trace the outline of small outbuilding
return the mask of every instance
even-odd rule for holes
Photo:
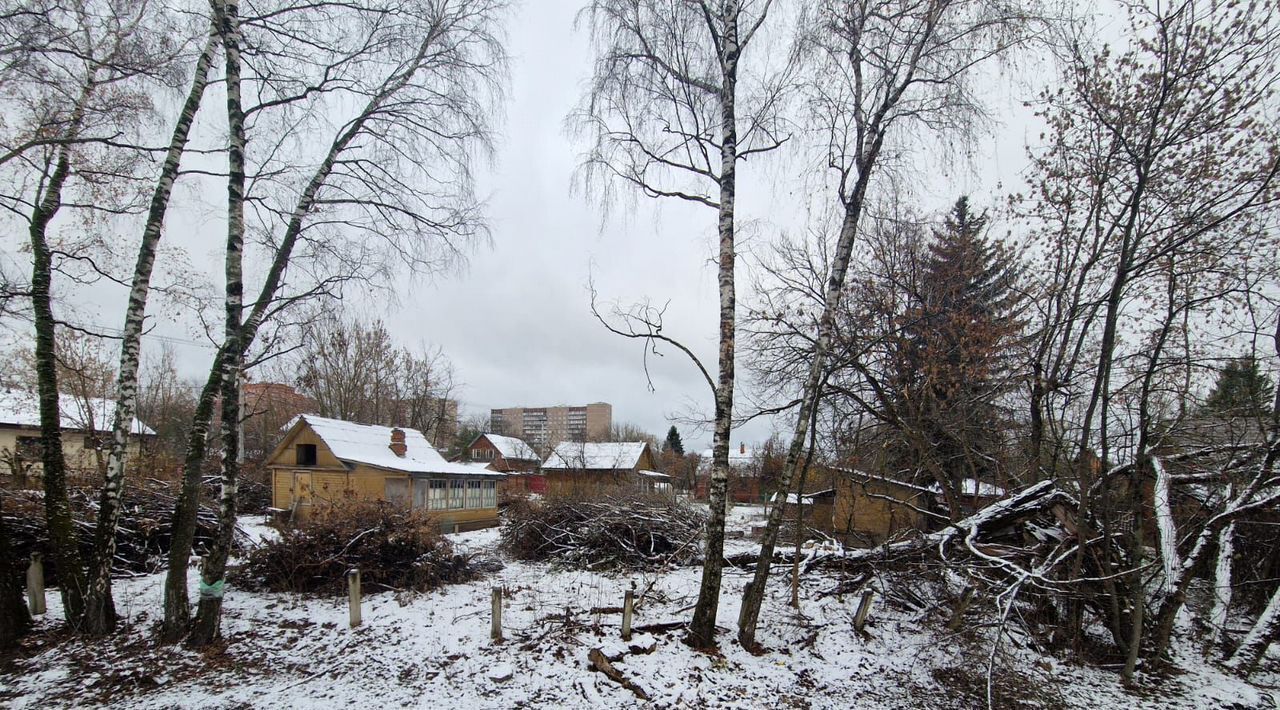
[[[497,524],[497,485],[505,474],[480,467],[446,461],[421,432],[412,429],[360,424],[306,414],[296,418],[265,463],[271,472],[273,507],[288,512],[294,519],[306,519],[318,505],[337,505],[347,500],[381,500],[425,511],[436,517],[445,531],[471,530]]]
[[[657,480],[641,473],[654,470],[654,458],[648,444],[644,442],[563,442],[555,447],[541,467],[547,481],[548,493],[555,495],[589,495],[616,494],[624,491],[643,492]]]
[[[935,494],[929,488],[853,469],[836,468],[834,499],[831,514],[831,531],[843,544],[851,546],[870,546],[879,544],[904,532],[912,530],[925,531],[931,518],[945,518],[934,511]]]
[[[787,494],[785,500],[776,492],[770,500],[771,505],[783,505],[783,534],[789,536],[794,532],[797,518],[802,516],[804,526],[808,531],[831,535],[833,528],[833,510],[836,493],[835,489],[825,489],[798,494],[793,492]]]

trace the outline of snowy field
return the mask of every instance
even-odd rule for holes
[[[110,641],[88,644],[49,633],[60,613],[55,593],[27,654],[0,674],[0,705],[7,707],[251,708],[414,707],[507,708],[653,707],[798,708],[985,708],[988,641],[978,637],[943,638],[938,616],[885,603],[875,605],[864,634],[852,630],[857,595],[822,595],[835,586],[835,579],[815,573],[805,579],[799,613],[785,606],[789,591],[780,576],[773,585],[759,636],[769,652],[755,657],[731,640],[746,572],[727,568],[719,619],[721,656],[692,651],[665,624],[687,620],[696,597],[700,569],[686,568],[659,575],[605,575],[504,560],[505,568],[482,580],[426,593],[366,593],[361,627],[348,628],[346,599],[229,592],[223,623],[226,647],[199,654],[177,647],[156,646],[151,639],[160,600],[162,574],[117,582],[117,601],[128,626]],[[1061,663],[1006,641],[1000,653],[994,707],[1059,708],[1275,708],[1262,686],[1247,685],[1190,658],[1179,658],[1180,671],[1130,693],[1121,688],[1114,673]],[[460,548],[498,558],[496,529],[453,535]],[[598,647],[648,700],[590,668],[587,654]],[[619,636],[623,591],[635,584],[637,633],[628,645]],[[491,587],[504,587],[504,643],[490,641]],[[760,519],[759,510],[739,505],[730,523],[741,531]],[[249,518],[244,528],[254,539],[273,533]],[[750,541],[732,540],[730,552],[752,549]],[[1259,673],[1257,682],[1272,685],[1276,677]]]

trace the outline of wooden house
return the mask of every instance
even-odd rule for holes
[[[843,543],[850,546],[869,546],[879,544],[908,530],[926,531],[930,520],[939,517],[935,510],[935,493],[928,488],[852,469],[835,469],[835,491],[831,514],[831,532]]]
[[[659,480],[653,477],[654,457],[646,442],[561,442],[541,465],[547,481],[547,493],[554,495],[591,496],[600,495],[614,495],[624,492],[641,493],[652,492],[653,483]]]
[[[530,493],[546,493],[546,478],[537,471],[542,461],[533,448],[522,439],[485,432],[476,437],[468,446],[460,460],[506,474],[505,480],[500,484],[499,498]]]
[[[958,519],[968,516],[1007,496],[1005,491],[1001,486],[971,478],[960,479],[955,484],[955,495],[960,508],[958,515],[952,517]],[[947,506],[945,495],[941,486],[936,483],[929,486],[929,490],[935,495],[935,499],[944,510]]]
[[[386,501],[426,511],[437,518],[445,531],[469,530],[497,524],[497,484],[506,474],[464,464],[447,462],[417,430],[358,424],[306,414],[297,417],[266,461],[271,472],[273,507],[287,512],[296,519],[306,519],[317,506],[337,504],[353,499]]]
[[[108,399],[78,397],[63,392],[59,398],[62,448],[68,471],[101,475],[110,446],[111,430],[114,423],[116,401]],[[40,477],[43,469],[39,401],[35,393],[21,390],[0,390],[0,475],[11,475],[23,486],[28,477]],[[156,433],[144,423],[135,418],[132,423],[127,449],[127,460],[136,462],[147,443],[155,439]]]
[[[734,503],[757,504],[763,503],[768,493],[762,485],[762,468],[763,458],[760,452],[741,442],[738,447],[729,447],[729,474],[727,492],[728,499]],[[709,494],[713,455],[713,449],[705,449],[699,457],[694,489],[694,497],[700,500],[708,500]]]

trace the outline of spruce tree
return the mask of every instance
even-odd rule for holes
[[[1271,410],[1270,401],[1272,385],[1269,377],[1261,371],[1258,360],[1253,355],[1246,355],[1230,361],[1219,374],[1218,379],[1204,404],[1206,412],[1223,416],[1236,417],[1267,417]]]
[[[986,236],[987,214],[974,214],[966,198],[961,196],[932,238],[920,260],[917,287],[901,323],[901,345],[895,373],[899,413],[910,433],[904,465],[919,476],[934,479],[951,493],[958,493],[962,479],[999,480],[997,465],[1003,419],[996,400],[1008,389],[1015,347],[1023,329],[1017,315],[1019,270],[1015,259],[1002,245]]]
[[[666,436],[663,447],[664,451],[671,451],[680,456],[684,456],[684,450],[681,437],[676,426],[672,425],[669,430]]]

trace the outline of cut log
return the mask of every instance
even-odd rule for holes
[[[625,677],[622,673],[615,668],[600,648],[593,648],[589,653],[588,658],[593,668],[600,672],[623,687],[631,691],[639,698],[643,700],[650,700],[648,694],[639,686]]]

